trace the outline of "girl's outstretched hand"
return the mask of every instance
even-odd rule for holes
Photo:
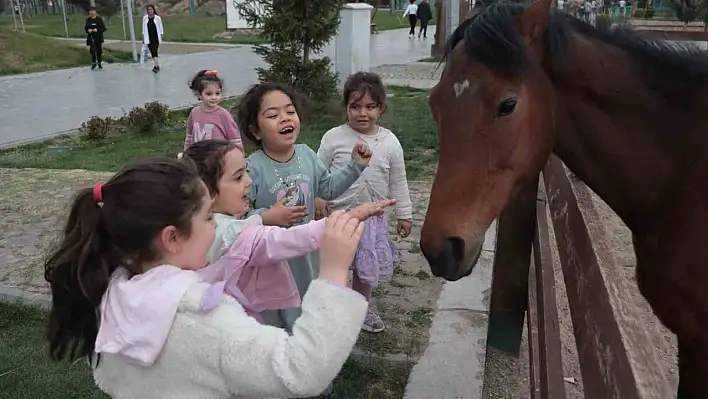
[[[354,258],[355,253],[364,230],[364,224],[358,219],[342,211],[335,211],[326,219],[324,231],[320,249],[320,268],[319,277],[339,284],[346,285],[350,266]]]
[[[361,165],[368,165],[371,159],[372,155],[372,151],[370,147],[366,143],[362,141],[358,141],[355,145],[352,151],[352,160]]]
[[[384,211],[384,208],[394,205],[397,201],[394,199],[390,199],[367,203],[359,206],[352,209],[347,212],[352,216],[357,218],[360,220],[364,220],[370,217],[383,215]]]

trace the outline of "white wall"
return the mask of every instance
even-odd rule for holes
[[[236,5],[245,1],[254,6],[260,8],[259,12],[263,12],[264,10],[260,2],[251,0],[225,0],[226,8],[226,20],[227,30],[243,29],[247,29],[251,28],[247,25],[245,20],[240,16],[238,11]]]

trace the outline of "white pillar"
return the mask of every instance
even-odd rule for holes
[[[340,82],[342,82],[351,74],[360,71],[369,71],[370,65],[370,29],[371,13],[374,6],[364,3],[346,3],[340,12],[341,20],[338,33],[335,40],[335,70],[340,76]]]
[[[459,25],[461,16],[459,14],[460,5],[459,0],[445,0],[445,4],[444,11],[445,9],[446,28],[445,32],[446,34],[445,41],[447,41],[452,34]]]

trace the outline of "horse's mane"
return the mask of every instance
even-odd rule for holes
[[[571,34],[578,33],[585,36],[622,49],[634,61],[638,71],[638,77],[642,78],[647,86],[662,91],[666,90],[674,92],[708,83],[708,53],[701,51],[695,46],[667,42],[641,37],[634,31],[624,28],[611,29],[607,27],[595,28],[568,14],[552,10],[548,29],[545,35],[547,53],[555,71],[568,64],[569,44]],[[514,19],[525,11],[525,6],[514,3],[499,2],[489,5],[473,17],[460,24],[448,40],[444,60],[450,55],[453,48],[463,39],[468,56],[503,76],[511,78],[520,78],[526,70],[528,59],[526,52],[526,46],[517,30]]]

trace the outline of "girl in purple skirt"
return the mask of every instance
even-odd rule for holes
[[[374,152],[368,167],[359,178],[344,194],[328,203],[319,199],[315,200],[318,213],[323,217],[325,210],[349,209],[363,203],[385,199],[396,199],[395,213],[398,234],[405,238],[410,234],[412,226],[412,208],[407,181],[402,147],[395,135],[389,130],[378,125],[377,120],[385,112],[387,95],[380,77],[374,73],[360,72],[349,76],[344,86],[342,104],[346,109],[347,122],[328,131],[322,138],[318,152],[319,157],[332,173],[349,164],[353,146],[359,141],[364,140]],[[398,247],[390,240],[388,214],[367,219],[365,223],[365,231],[352,264],[353,276],[352,288],[370,300],[373,287],[381,280],[392,277]],[[382,332],[385,328],[384,321],[370,307],[362,329],[369,332]]]

